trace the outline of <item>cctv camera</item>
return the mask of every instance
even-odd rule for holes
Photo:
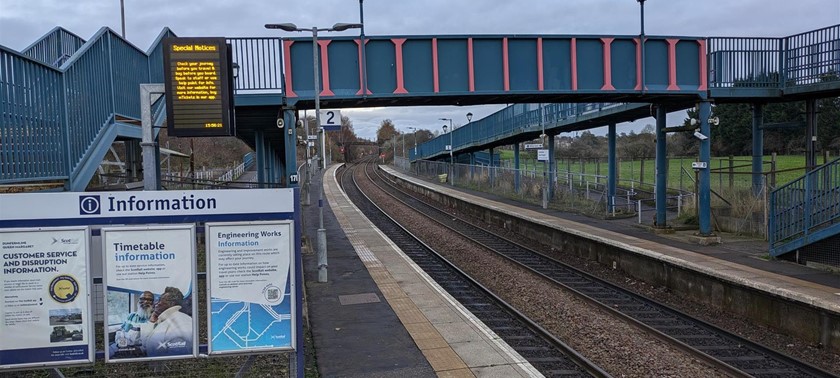
[[[709,138],[700,132],[699,131],[695,131],[693,135],[698,139],[702,141],[707,139]]]

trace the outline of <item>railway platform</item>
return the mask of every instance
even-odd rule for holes
[[[692,232],[660,234],[638,227],[634,220],[602,220],[540,207],[487,193],[469,190],[426,180],[387,166],[379,166],[389,175],[422,193],[432,195],[463,212],[481,218],[507,222],[496,226],[528,231],[529,236],[585,258],[609,265],[639,279],[668,289],[702,303],[740,315],[835,351],[840,351],[840,275],[790,262],[767,260],[767,242],[721,234],[722,242],[716,245],[700,245],[691,238]]]
[[[333,165],[325,171],[323,187],[323,221],[327,236],[328,282],[318,283],[317,236],[320,214],[317,191],[311,192],[311,205],[302,207],[304,218],[303,231],[310,243],[304,246],[303,265],[309,324],[320,375],[326,377],[475,377],[519,377],[542,376],[529,363],[440,288],[391,242],[381,234],[349,200],[340,189],[335,174],[338,165]],[[312,189],[322,184],[313,176]]]
[[[811,292],[817,297],[821,297],[828,303],[833,305],[835,311],[840,310],[840,274],[785,261],[768,259],[768,246],[766,241],[724,233],[718,235],[721,239],[721,244],[703,245],[697,243],[693,231],[677,231],[673,233],[653,233],[646,227],[640,227],[635,218],[604,220],[577,214],[542,208],[538,206],[491,194],[432,182],[387,166],[380,166],[389,174],[445,194],[461,196],[470,200],[476,200],[488,207],[500,207],[513,214],[520,213],[524,217],[530,214],[543,219],[561,228],[575,229],[596,239],[602,239],[599,235],[616,240],[621,243],[663,253],[692,262],[703,264],[713,270],[737,272],[745,277],[753,277],[758,274],[766,276],[768,284],[776,280],[792,287],[802,286],[802,291],[810,291],[803,287],[822,287],[825,295],[821,295],[818,290]]]

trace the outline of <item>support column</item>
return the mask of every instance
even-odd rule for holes
[[[491,189],[494,185],[495,181],[495,175],[494,154],[494,148],[491,147],[489,150],[489,182]]]
[[[817,165],[816,158],[817,127],[817,112],[816,99],[808,99],[806,102],[806,132],[807,136],[806,141],[806,166],[808,171],[815,169]]]
[[[269,143],[267,137],[265,140],[266,161],[268,164],[268,168],[266,171],[266,176],[271,184],[277,184],[277,177],[274,173],[275,169],[275,163],[277,163],[277,159],[274,158],[276,154],[271,146],[271,143]]]
[[[762,127],[763,123],[763,104],[755,103],[753,107],[752,138],[752,180],[753,194],[757,196],[761,191],[764,183],[762,179],[763,163],[763,131]]]
[[[548,159],[549,157],[548,166],[549,173],[548,178],[548,201],[552,200],[554,196],[554,185],[556,181],[557,170],[556,166],[555,155],[555,135],[552,134],[547,136],[548,148]]]
[[[520,144],[515,142],[514,147],[514,187],[515,193],[520,193],[520,185],[521,179],[520,174],[521,176],[520,169]]]
[[[615,210],[615,201],[617,182],[616,135],[616,124],[614,122],[608,126],[608,160],[607,195],[608,211],[611,215]]]
[[[265,173],[265,156],[266,154],[265,149],[264,136],[262,130],[255,130],[255,147],[257,174],[258,188],[264,188],[266,180]]]
[[[710,152],[711,138],[710,127],[708,120],[711,113],[711,102],[702,100],[699,104],[700,132],[708,138],[700,141],[699,156],[700,154],[700,162],[706,162],[706,167],[699,170],[698,202],[699,232],[700,236],[712,236],[711,219],[710,174]]]
[[[667,109],[661,104],[657,106],[656,115],[656,142],[655,187],[656,189],[655,196],[656,218],[655,227],[659,228],[663,228],[667,227],[667,172],[668,174],[667,161],[666,136],[664,130],[666,126]]]
[[[300,177],[297,171],[297,165],[296,155],[297,138],[296,131],[297,129],[295,111],[292,109],[284,109],[284,121],[287,129],[285,131],[284,157],[283,162],[284,172],[286,180],[286,187],[299,187]]]

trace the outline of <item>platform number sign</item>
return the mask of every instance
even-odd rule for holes
[[[320,119],[321,127],[326,131],[340,131],[341,127],[341,114],[340,110],[320,110]]]

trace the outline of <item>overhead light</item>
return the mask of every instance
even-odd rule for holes
[[[702,141],[708,139],[708,137],[700,132],[696,130],[693,135],[698,139]]]
[[[291,32],[296,31],[300,31],[297,26],[293,23],[283,23],[279,24],[266,24],[263,26],[267,29],[281,29],[285,31],[289,31]]]
[[[336,31],[343,31],[348,29],[361,28],[363,24],[357,23],[335,23],[331,29],[331,30]]]

